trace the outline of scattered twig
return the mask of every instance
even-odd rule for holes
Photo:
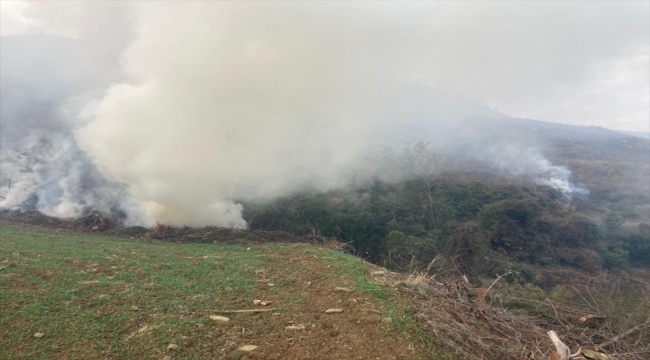
[[[604,348],[616,342],[629,335],[634,333],[647,326],[650,326],[650,319],[644,322],[644,323],[637,325],[618,335],[609,340],[606,341],[598,345],[596,345],[600,348]]]
[[[512,269],[511,271],[510,269],[509,271],[501,275],[500,276],[497,272],[497,277],[487,289],[484,294],[484,296],[488,293],[493,286],[502,278],[513,273]]]
[[[276,309],[252,309],[248,310],[249,309],[245,310],[205,310],[205,312],[229,313],[258,313],[263,312],[276,311]]]

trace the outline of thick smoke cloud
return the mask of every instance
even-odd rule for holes
[[[111,75],[114,83],[92,102],[73,100],[72,110],[89,103],[71,126],[82,150],[105,177],[125,185],[119,190],[103,192],[98,197],[129,199],[121,195],[124,190],[144,207],[146,224],[156,221],[174,225],[217,225],[245,227],[237,200],[268,199],[306,187],[324,190],[342,186],[353,174],[375,168],[366,161],[382,145],[400,146],[409,141],[428,140],[441,150],[488,155],[485,161],[513,176],[518,174],[571,195],[578,190],[571,184],[569,170],[549,163],[541,154],[518,145],[512,151],[494,150],[486,133],[463,134],[471,131],[459,120],[470,118],[503,118],[498,112],[452,95],[459,95],[491,106],[516,110],[514,115],[547,108],[547,103],[558,103],[555,88],[581,89],[594,66],[620,66],[619,58],[638,53],[643,66],[648,46],[642,28],[647,17],[636,12],[643,4],[613,8],[607,4],[528,6],[497,4],[493,6],[443,3],[302,3],[150,2],[119,3],[113,10],[101,12],[87,4],[62,6],[33,3],[25,13],[35,22],[29,27],[82,38],[86,36],[106,54],[121,54],[121,75]],[[99,12],[110,16],[96,28],[93,20]],[[576,12],[586,14],[581,26],[575,26],[573,19]],[[75,209],[74,205],[61,201],[61,209]],[[87,19],[81,26],[70,25],[78,18]],[[530,154],[525,157],[507,156],[523,152]],[[624,66],[623,72],[639,73]],[[629,19],[622,24],[610,19]],[[128,216],[138,218],[135,209]]]
[[[116,64],[105,57],[105,52],[97,52],[87,43],[67,38],[47,36],[25,35],[1,38],[0,49],[0,209],[37,209],[49,215],[61,217],[81,217],[93,210],[100,210],[129,223],[141,223],[140,212],[137,204],[128,194],[125,185],[111,180],[97,170],[83,150],[79,149],[73,133],[79,125],[74,121],[78,112],[94,97],[101,96],[103,90],[119,77]]]
[[[405,50],[401,33],[392,34],[382,19],[384,9],[356,5],[343,12],[336,5],[315,5],[169,3],[164,6],[140,5],[136,38],[125,52],[123,64],[128,81],[111,87],[91,115],[93,121],[79,133],[83,145],[96,160],[101,170],[128,184],[132,194],[143,203],[150,218],[169,224],[245,226],[235,199],[250,200],[281,195],[307,184],[318,189],[327,189],[341,185],[377,145],[402,132],[404,125],[418,118],[433,123],[455,121],[464,110],[448,102],[445,114],[428,102],[427,90],[406,80],[413,55]]]
[[[373,45],[364,50],[356,47],[375,30],[372,25],[357,24],[355,16],[341,17],[338,28],[329,27],[329,15],[319,15],[306,8],[256,4],[210,4],[195,3],[141,6],[136,38],[125,54],[123,62],[128,82],[110,87],[106,96],[91,113],[92,122],[78,133],[83,145],[96,160],[101,170],[128,184],[133,195],[142,201],[150,218],[171,224],[245,226],[239,205],[232,202],[237,198],[250,199],[277,196],[307,184],[322,190],[342,184],[372,142],[381,136],[391,118],[382,113],[390,95],[384,90],[399,84],[393,79],[377,81],[383,76],[370,65],[384,62]]]

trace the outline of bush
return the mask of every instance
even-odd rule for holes
[[[562,285],[555,285],[551,291],[550,290],[549,298],[554,301],[560,303],[569,301],[573,295],[572,291],[571,291],[567,289]]]
[[[489,241],[492,247],[496,250],[512,254],[517,253],[521,253],[534,254],[542,249],[543,244],[541,240],[531,229],[533,223],[540,214],[542,207],[532,200],[523,200],[513,199],[498,202],[484,207],[479,216],[481,227],[489,232]]]
[[[386,258],[385,265],[391,269],[411,271],[425,267],[436,255],[436,250],[434,242],[430,239],[410,236],[398,231],[392,231],[386,236],[385,244],[387,253]]]
[[[602,264],[603,262],[600,255],[595,251],[585,248],[557,248],[556,251],[557,257],[561,265],[566,265],[584,270],[593,273],[599,272],[602,268]]]
[[[629,261],[633,264],[639,266],[650,266],[650,224],[646,223],[641,223],[639,226],[639,234],[630,235],[627,240],[627,244],[629,251]]]
[[[497,305],[501,305],[513,313],[517,314],[528,315],[536,314],[538,311],[534,301],[540,302],[545,300],[546,296],[546,292],[541,288],[529,283],[522,285],[516,285],[510,284],[496,292],[494,296],[491,296],[491,303]]]

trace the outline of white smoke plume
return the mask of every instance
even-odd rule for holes
[[[552,68],[532,74],[527,67],[513,68],[513,64],[537,63],[524,56],[500,47],[502,43],[518,44],[508,28],[485,26],[495,31],[489,46],[470,26],[484,16],[475,10],[438,3],[432,4],[337,3],[317,2],[144,2],[120,3],[120,8],[110,12],[119,26],[102,23],[101,31],[84,30],[94,22],[86,21],[82,30],[61,26],[56,29],[70,35],[91,33],[91,40],[100,46],[105,37],[109,55],[126,45],[120,61],[122,75],[84,110],[74,124],[75,135],[85,154],[106,177],[125,185],[123,189],[145,208],[144,223],[160,222],[173,225],[216,225],[246,227],[236,200],[270,199],[306,186],[322,190],[339,187],[364,164],[367,155],[384,145],[422,140],[437,144],[453,144],[466,129],[457,121],[469,117],[504,117],[496,111],[446,95],[436,87],[470,96],[474,101],[493,100],[481,96],[487,94],[503,99],[513,96],[502,89],[522,89],[527,82],[544,82],[547,73],[578,74],[589,54],[580,52],[561,73]],[[569,170],[554,165],[533,150],[521,157],[521,150],[479,151],[475,157],[485,156],[485,161],[511,175],[524,176],[570,195],[584,191],[571,183]],[[58,179],[58,196],[74,200],[51,202],[50,213],[75,213],[75,194],[64,189],[79,182]],[[616,34],[608,38],[608,54],[623,54],[625,49]],[[517,12],[504,8],[496,16],[527,23],[525,12]],[[49,20],[55,12],[36,7],[30,13]],[[505,79],[528,79],[516,86],[498,86]],[[457,28],[454,15],[463,15],[462,28]],[[107,29],[120,28],[115,40]],[[489,148],[484,138],[476,147]],[[544,20],[534,24],[545,30]],[[552,61],[538,61],[556,66]]]
[[[572,173],[567,167],[563,166],[554,165],[540,153],[539,149],[532,147],[526,147],[509,144],[499,144],[491,147],[481,154],[480,158],[487,163],[491,162],[496,169],[510,176],[521,178],[528,178],[538,184],[550,187],[560,192],[563,196],[569,200],[576,198],[583,198],[589,195],[589,190],[582,185],[571,183],[571,177]]]
[[[0,210],[22,210],[37,209],[48,215],[62,217],[78,217],[87,215],[91,210],[103,211],[126,223],[137,224],[142,221],[137,203],[129,196],[124,184],[120,184],[99,173],[84,151],[79,148],[73,133],[78,126],[74,120],[79,110],[86,106],[88,100],[99,94],[116,78],[117,68],[106,56],[106,52],[97,52],[87,43],[69,38],[26,35],[28,36],[2,37],[0,48]]]
[[[320,5],[317,11],[311,6],[253,3],[165,3],[165,6],[138,5],[137,36],[124,54],[123,64],[127,82],[112,86],[90,115],[93,120],[79,132],[83,147],[89,151],[102,171],[129,185],[129,191],[142,202],[150,219],[176,225],[217,225],[245,227],[240,207],[233,199],[254,199],[281,195],[307,184],[320,189],[332,188],[345,182],[365,152],[389,130],[389,123],[395,128],[399,114],[388,101],[398,95],[399,73],[383,73],[391,59],[383,56],[380,44],[370,42],[378,29],[373,18],[357,10],[339,15],[336,27],[331,22],[335,8]]]

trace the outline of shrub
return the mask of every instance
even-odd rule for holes
[[[510,284],[496,292],[494,296],[491,296],[491,303],[501,305],[513,313],[525,315],[536,314],[538,311],[534,302],[542,302],[546,297],[546,292],[541,288],[529,283],[524,285]]]
[[[637,234],[630,235],[627,240],[627,244],[629,251],[629,261],[633,264],[639,266],[650,266],[650,224],[646,223],[641,223],[639,226],[639,233]]]
[[[599,272],[602,268],[602,264],[603,262],[598,252],[585,248],[558,248],[555,250],[560,264],[574,267],[593,273]]]
[[[430,239],[410,236],[398,231],[392,231],[386,236],[385,243],[387,253],[385,262],[387,267],[398,270],[407,270],[412,271],[426,266],[436,255],[435,243]]]

